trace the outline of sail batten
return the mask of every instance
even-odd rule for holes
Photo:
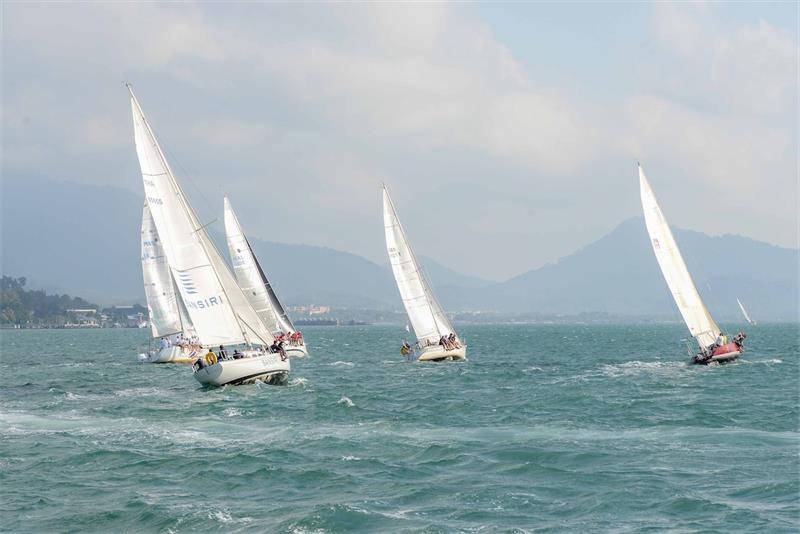
[[[274,332],[294,332],[295,328],[276,295],[253,251],[251,246],[244,233],[229,200],[226,195],[224,202],[224,217],[227,243],[236,279],[252,307],[256,310],[263,323]]]
[[[431,289],[413,251],[400,222],[393,204],[386,188],[383,187],[383,209],[386,244],[391,266],[401,297],[412,327],[418,340],[425,340],[436,343],[441,337],[456,333]]]
[[[136,149],[141,169],[146,200],[163,246],[170,270],[196,334],[202,343],[208,345],[246,343],[270,344],[273,338],[249,304],[223,259],[183,193],[131,88],[128,86],[131,99]]]
[[[704,348],[714,343],[720,330],[707,309],[698,292],[663,213],[641,166],[639,166],[640,192],[646,226],[656,258],[676,304],[689,330],[700,346]]]

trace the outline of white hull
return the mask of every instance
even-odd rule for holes
[[[146,354],[143,354],[141,360],[146,363],[193,363],[197,356],[192,356],[192,350],[184,349],[175,345],[161,349],[152,351]]]
[[[289,357],[293,357],[300,358],[308,356],[308,351],[306,345],[302,344],[303,345],[284,345],[284,350]]]
[[[411,355],[409,355],[409,359],[420,361],[434,361],[457,360],[466,360],[466,344],[456,349],[450,350],[446,350],[440,346],[427,347],[416,351]]]
[[[254,353],[246,351],[247,357],[236,360],[224,360],[195,371],[194,376],[197,381],[205,385],[216,386],[245,384],[260,381],[272,384],[282,384],[287,380],[290,369],[290,363],[288,357],[284,362],[278,354],[268,354]]]

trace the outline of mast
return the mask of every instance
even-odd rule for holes
[[[747,312],[745,308],[739,299],[737,297],[737,302],[740,309],[743,315],[749,324],[754,325],[755,325],[755,323],[751,318]]]
[[[224,199],[224,215],[226,234],[226,238],[236,280],[251,304],[266,325],[275,325],[276,330],[287,331],[295,331],[294,326],[286,313],[252,249],[246,236],[227,196]]]
[[[715,342],[719,329],[701,298],[694,283],[664,215],[641,166],[639,164],[640,193],[644,216],[652,247],[660,268],[684,321],[702,349]]]
[[[195,213],[179,185],[130,85],[126,84],[131,98],[136,144],[147,200],[163,242],[169,265],[197,334],[206,344],[250,342],[250,334],[265,344],[269,344],[273,338],[251,307]]]
[[[403,228],[385,184],[383,188],[384,208],[384,222],[387,250],[392,268],[405,308],[418,339],[437,339],[443,335],[455,332],[444,313],[428,283]],[[409,265],[413,268],[410,271],[405,267]],[[408,259],[403,259],[404,252]]]
[[[158,338],[181,332],[183,328],[178,307],[180,298],[175,291],[172,282],[172,275],[148,205],[145,201],[143,208],[141,230],[141,261],[145,296],[148,305],[149,321],[153,337]]]

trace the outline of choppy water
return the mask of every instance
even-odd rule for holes
[[[796,531],[800,526],[799,350],[797,325],[764,325],[749,329],[749,351],[740,363],[717,367],[689,366],[679,340],[687,335],[682,326],[485,326],[460,329],[469,344],[468,363],[404,364],[397,353],[403,330],[386,327],[309,328],[306,333],[313,357],[294,361],[289,387],[255,386],[201,389],[186,366],[137,364],[137,348],[146,341],[146,331],[3,331],[0,444],[0,528],[11,531],[185,532],[194,530],[318,532],[345,531],[635,531],[644,529],[684,531]]]

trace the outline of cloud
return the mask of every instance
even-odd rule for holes
[[[132,80],[163,144],[191,170],[192,180],[209,199],[217,197],[221,186],[230,193],[251,233],[264,238],[335,246],[382,261],[377,186],[386,180],[419,252],[481,276],[503,278],[550,261],[603,234],[622,219],[639,213],[634,161],[643,160],[673,222],[711,232],[736,232],[786,245],[796,243],[795,120],[797,39],[760,17],[731,18],[721,4],[654,4],[640,25],[645,36],[627,36],[616,60],[602,66],[602,77],[586,75],[588,58],[569,56],[568,48],[583,37],[573,18],[551,28],[533,17],[523,40],[473,6],[458,4],[156,4],[108,3],[104,4],[6,4],[3,8],[3,175],[28,172],[139,187],[123,80]],[[548,34],[548,47],[532,57],[525,50],[535,32]],[[447,228],[447,253],[442,252],[442,228]],[[548,5],[533,4],[523,9],[548,11]]]

